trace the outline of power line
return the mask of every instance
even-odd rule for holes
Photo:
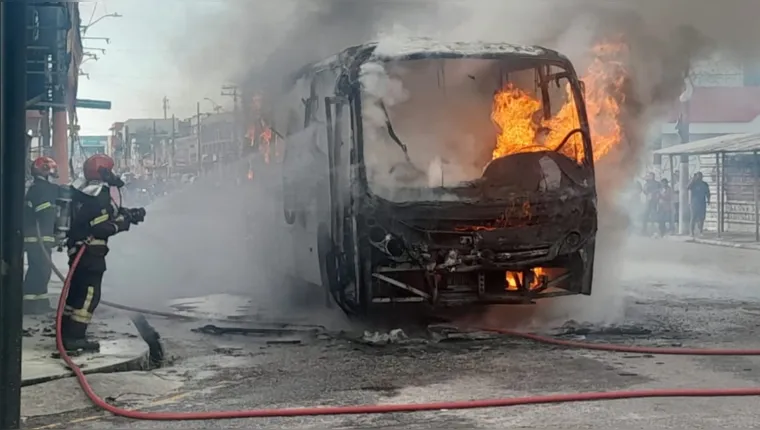
[[[122,75],[106,74],[102,74],[95,72],[91,72],[95,79],[110,80],[123,80],[146,81],[154,81],[161,82],[161,80],[168,78],[166,74],[158,74],[150,76],[138,76]]]
[[[129,48],[115,47],[109,46],[108,51],[111,52],[136,53],[155,53],[172,54],[177,52],[180,50],[166,49],[160,49],[145,47],[135,47]],[[108,38],[113,39],[114,38]]]
[[[99,2],[94,2],[94,3],[91,15],[87,25],[88,28],[90,26],[93,20],[99,4]]]

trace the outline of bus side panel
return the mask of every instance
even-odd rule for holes
[[[325,150],[327,146],[324,128],[324,121],[313,121],[324,109],[311,78],[305,78],[299,81],[287,97],[288,112],[281,115],[294,127],[288,130],[286,155],[283,165],[283,174],[288,178],[284,183],[289,188],[282,193],[289,193],[293,207],[287,207],[288,212],[292,210],[295,216],[292,225],[285,222],[285,213],[281,217],[288,230],[288,240],[291,244],[293,264],[293,274],[302,280],[317,285],[322,285],[321,270],[318,255],[318,240],[317,233],[320,223],[325,222],[329,224],[329,212],[327,206],[330,200],[328,185],[328,162]],[[307,113],[311,114],[306,118]]]

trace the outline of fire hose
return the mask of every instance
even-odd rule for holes
[[[120,310],[148,315],[157,316],[169,319],[194,320],[197,318],[174,313],[143,309],[102,300],[99,303],[105,306]],[[43,255],[44,255],[53,272],[60,281],[65,284],[66,278],[53,262],[50,253],[48,253],[41,235],[39,224],[36,225],[38,243],[43,249]]]
[[[349,406],[260,409],[228,411],[192,412],[157,412],[128,410],[110,404],[96,394],[88,382],[82,370],[76,365],[68,354],[62,342],[61,325],[66,297],[70,288],[71,278],[83,254],[87,250],[84,244],[74,257],[58,302],[56,318],[56,345],[62,359],[75,375],[83,391],[95,406],[114,415],[131,419],[157,421],[185,421],[277,417],[288,417],[403,413],[427,411],[476,409],[514,406],[645,398],[686,397],[735,397],[760,395],[760,387],[738,388],[673,389],[661,389],[555,394],[520,397],[410,404],[396,404]],[[563,347],[617,352],[668,355],[755,356],[760,354],[759,349],[717,349],[665,348],[593,344],[559,339],[509,330],[482,327],[476,330],[494,332]]]

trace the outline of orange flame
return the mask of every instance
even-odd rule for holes
[[[512,83],[508,83],[506,87],[494,96],[493,111],[491,115],[492,120],[502,132],[497,136],[497,143],[493,153],[494,159],[520,152],[528,152],[545,150],[544,146],[534,145],[534,139],[539,126],[535,123],[534,117],[541,107],[541,103],[522,90],[516,87]]]
[[[545,150],[555,150],[566,136],[580,125],[574,98],[569,83],[566,87],[567,101],[554,116],[548,119],[541,119],[541,100],[510,83],[495,95],[493,105],[492,120],[500,129],[493,155],[493,159],[523,152],[533,152]],[[620,59],[627,53],[627,45],[606,43],[595,46],[592,50],[594,58],[582,79],[586,86],[585,97],[593,147],[593,160],[600,160],[622,141],[621,113],[620,104],[624,102],[623,85],[626,78],[626,71]],[[581,162],[585,156],[580,135],[575,134],[559,151],[569,157]]]
[[[261,143],[259,149],[263,154],[265,163],[268,164],[270,163],[270,148],[272,136],[272,130],[262,122],[263,127],[264,126],[263,130],[260,134],[260,141]]]
[[[523,274],[520,272],[511,272],[507,271],[506,274],[507,291],[517,291],[519,285],[523,283]],[[524,286],[529,290],[533,290],[538,288],[542,286],[542,276],[548,276],[546,270],[542,268],[532,268],[533,274],[533,279],[530,285]]]
[[[493,155],[493,159],[523,152],[534,152],[546,150],[556,150],[566,136],[580,124],[574,98],[569,83],[566,87],[567,101],[551,119],[541,119],[541,100],[510,83],[494,96],[492,120],[500,129]],[[627,74],[622,60],[627,53],[627,45],[620,43],[602,43],[592,49],[594,58],[582,79],[585,84],[585,101],[592,141],[593,159],[597,161],[605,156],[622,141],[621,105],[625,100],[624,85]],[[576,133],[559,151],[578,162],[582,162],[585,156],[581,136]],[[515,292],[522,281],[522,274],[518,272],[506,272],[506,289]],[[534,268],[534,279],[529,289],[540,287],[540,275],[547,275],[543,268]],[[528,205],[524,211],[531,212]]]

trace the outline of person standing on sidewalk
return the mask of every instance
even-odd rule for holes
[[[28,266],[23,286],[23,311],[25,315],[44,314],[52,310],[48,296],[48,285],[52,272],[50,260],[55,241],[56,200],[59,195],[59,186],[50,180],[57,178],[57,163],[50,157],[43,156],[35,159],[31,166],[33,181],[25,196],[24,219],[24,246],[28,262]]]
[[[680,208],[680,195],[679,176],[679,172],[680,171],[676,170],[673,175],[673,183],[671,184],[671,188],[673,191],[673,211],[672,226],[673,233],[679,232],[678,231]]]
[[[656,180],[654,173],[648,173],[643,187],[643,191],[645,198],[645,204],[642,227],[642,235],[648,235],[648,227],[651,222],[657,222],[658,210],[658,205],[660,197],[661,187],[661,183]]]
[[[674,228],[673,216],[674,200],[675,195],[672,187],[670,187],[668,179],[661,179],[661,185],[660,200],[658,205],[659,217],[659,223],[658,221],[660,237],[664,237],[668,233],[672,232]]]
[[[691,237],[695,237],[695,226],[699,231],[700,236],[703,231],[706,214],[707,205],[709,205],[711,196],[708,184],[703,180],[703,176],[701,172],[696,172],[693,177],[692,180],[688,186],[688,190],[690,195],[690,207],[691,211],[690,230]]]

